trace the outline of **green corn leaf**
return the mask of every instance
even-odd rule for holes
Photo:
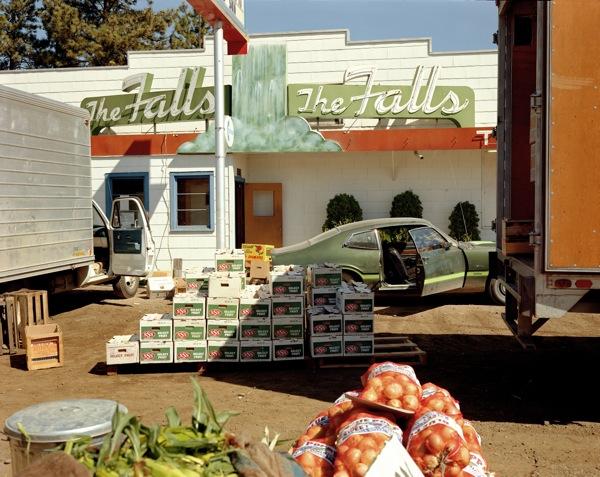
[[[168,425],[170,427],[174,427],[181,426],[181,420],[179,415],[177,411],[174,407],[170,407],[165,411],[165,415],[167,419]]]

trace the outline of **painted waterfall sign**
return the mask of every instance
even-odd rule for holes
[[[182,68],[175,90],[151,91],[153,79],[152,73],[142,73],[129,76],[122,81],[122,91],[130,94],[93,97],[88,97],[83,99],[80,106],[90,112],[92,134],[98,134],[103,128],[121,125],[150,124],[184,121],[194,121],[213,118],[215,109],[214,87],[202,87],[206,71],[204,67]],[[231,106],[231,86],[225,86],[225,108],[226,114],[230,114]]]
[[[346,70],[342,84],[298,84],[288,85],[288,115],[309,118],[389,118],[414,119],[450,119],[460,127],[474,127],[474,92],[472,88],[463,86],[438,86],[442,67],[438,66],[432,67],[426,80],[424,66],[419,66],[416,70],[411,86],[381,85],[374,84],[375,68],[366,68]],[[356,79],[365,79],[365,84],[346,84]]]

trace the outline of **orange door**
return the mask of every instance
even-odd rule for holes
[[[245,243],[269,244],[278,247],[282,246],[282,183],[245,183]]]

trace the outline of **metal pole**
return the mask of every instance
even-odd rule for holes
[[[219,20],[213,27],[214,37],[214,69],[215,75],[214,79],[215,101],[215,148],[216,170],[216,243],[218,249],[226,248],[225,233],[225,160],[226,154],[224,136],[224,70],[223,47],[223,31],[222,24]]]

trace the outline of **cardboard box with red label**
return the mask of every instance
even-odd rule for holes
[[[140,319],[139,328],[139,333],[140,341],[155,341],[159,340],[166,341],[172,341],[173,337],[172,333],[173,329],[173,322],[171,314],[160,314],[156,313],[154,314],[146,314]]]

